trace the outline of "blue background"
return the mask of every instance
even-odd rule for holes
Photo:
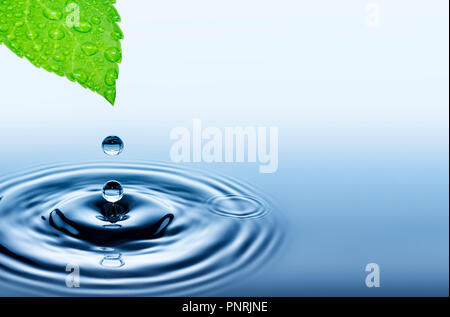
[[[116,106],[111,108],[101,97],[18,58],[4,46],[0,46],[0,131],[2,135],[0,158],[0,176],[45,164],[104,160],[99,144],[107,134],[121,135],[126,144],[125,152],[117,160],[169,161],[170,129],[179,126],[191,127],[193,118],[202,119],[204,126],[278,126],[280,131],[279,168],[275,174],[259,174],[256,164],[192,164],[240,178],[258,186],[281,206],[280,212],[287,221],[287,244],[272,263],[244,279],[218,290],[212,295],[313,296],[383,296],[449,295],[449,258],[448,175],[449,31],[448,1],[351,1],[238,0],[216,1],[199,0],[183,1],[119,0],[117,6],[123,21],[120,25],[125,35]],[[381,271],[381,288],[365,287],[365,265],[371,262],[379,263]],[[379,25],[368,26],[367,4],[379,5]]]

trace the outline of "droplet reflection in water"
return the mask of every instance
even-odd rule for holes
[[[123,260],[122,256],[119,252],[118,254],[113,254],[105,255],[103,259],[100,261],[100,265],[107,267],[113,268],[122,267],[125,263]]]
[[[123,142],[119,137],[115,136],[108,136],[103,140],[102,144],[102,148],[105,154],[112,156],[114,156],[119,155],[122,151],[124,147],[124,143]]]
[[[105,200],[112,203],[115,203],[121,200],[123,196],[123,188],[121,184],[117,181],[113,180],[109,180],[103,187],[102,193]]]

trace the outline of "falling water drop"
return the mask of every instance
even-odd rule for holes
[[[123,189],[122,185],[118,182],[114,180],[111,180],[106,183],[103,187],[103,189],[102,193],[105,200],[112,203],[115,203],[121,200],[123,196]]]
[[[105,154],[112,156],[114,156],[119,155],[122,151],[124,147],[124,143],[123,142],[119,137],[115,136],[108,136],[103,140],[102,144],[102,148]]]

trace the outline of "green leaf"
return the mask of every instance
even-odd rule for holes
[[[115,0],[0,0],[0,44],[4,44],[17,55],[28,59],[32,64],[69,79],[104,96],[110,103],[114,105],[116,94],[116,82],[119,70],[118,65],[122,58],[120,41],[124,36],[117,23],[121,19],[114,6]]]

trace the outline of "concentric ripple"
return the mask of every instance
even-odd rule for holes
[[[237,180],[159,163],[145,164],[136,163],[122,164],[89,163],[84,165],[51,167],[26,173],[0,183],[0,289],[10,289],[24,295],[80,295],[187,296],[205,293],[227,283],[232,279],[244,276],[273,257],[281,242],[283,229],[276,209],[253,188]],[[102,199],[102,185],[109,179],[115,179],[124,186],[124,196],[118,205],[109,203]],[[71,267],[80,267],[80,288],[67,288],[66,283]]]

